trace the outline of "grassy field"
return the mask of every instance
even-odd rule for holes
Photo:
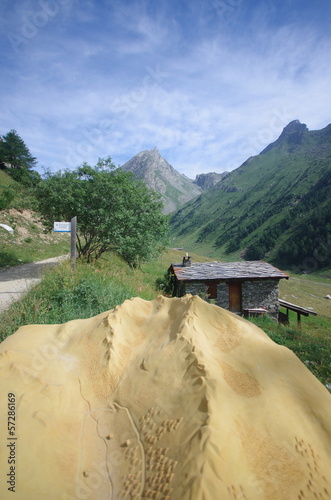
[[[183,252],[169,249],[157,259],[145,264],[141,269],[132,269],[115,254],[107,254],[94,264],[77,263],[76,273],[72,271],[69,262],[65,262],[56,268],[48,271],[39,285],[33,289],[19,302],[13,304],[1,317],[2,326],[0,340],[15,332],[21,325],[28,324],[62,323],[73,319],[90,317],[113,308],[131,297],[138,296],[146,300],[151,300],[164,291],[164,277],[171,262],[181,262]],[[297,325],[295,313],[290,315],[290,325],[283,326],[268,318],[253,321],[265,331],[275,342],[290,348],[323,384],[331,384],[331,301],[323,297],[331,292],[331,279],[319,276],[292,276],[288,281],[282,280],[280,288],[280,297],[293,303],[307,307],[313,307],[319,316],[302,317],[301,327]],[[204,256],[192,255],[194,261],[205,261]]]
[[[292,350],[307,367],[323,384],[327,384],[331,386],[331,318],[327,317],[313,317],[305,318],[302,325],[298,326],[296,322],[296,314],[290,315],[290,322],[288,326],[281,325],[269,318],[250,319],[250,320],[266,332],[273,341]]]
[[[321,275],[300,275],[290,274],[290,280],[281,280],[280,287],[280,298],[287,301],[309,309],[309,308],[321,315],[331,317],[331,300],[326,298],[327,294],[331,296],[331,279],[324,276],[330,275],[331,273],[326,271]]]

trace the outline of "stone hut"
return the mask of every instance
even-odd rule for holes
[[[215,262],[193,263],[187,254],[181,264],[171,264],[169,271],[173,286],[173,295],[178,297],[188,294],[197,295],[239,315],[251,315],[268,313],[277,318],[279,310],[278,293],[279,280],[290,278],[287,274],[273,266],[263,261]]]

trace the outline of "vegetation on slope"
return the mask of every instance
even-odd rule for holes
[[[331,265],[330,231],[331,203],[331,125],[320,131],[310,132],[299,123],[295,122],[287,127],[278,140],[258,156],[249,159],[241,167],[230,173],[212,189],[192,202],[188,203],[173,216],[171,220],[174,244],[189,246],[196,251],[207,253],[216,257],[234,259],[240,256],[249,260],[263,259],[272,261],[284,267],[295,264],[304,270],[308,270],[304,259],[314,259],[314,270]]]
[[[67,234],[45,233],[43,225],[41,224],[37,215],[31,208],[35,207],[36,201],[31,189],[14,180],[5,172],[0,169],[0,200],[3,193],[8,188],[12,194],[10,202],[0,210],[0,224],[4,224],[14,229],[12,234],[0,226],[0,270],[4,268],[16,265],[45,259],[68,253],[70,249],[70,240]]]
[[[77,230],[77,243],[78,253],[88,259],[100,257],[103,252],[112,248],[133,266],[139,266],[143,261],[151,258],[166,242],[168,230],[168,219],[162,212],[163,207],[158,194],[151,191],[143,184],[135,180],[131,174],[123,171],[115,171],[109,159],[99,161],[95,167],[91,167],[86,164],[72,171],[48,173],[35,184],[20,181],[13,179],[12,172],[26,170],[30,175],[32,171],[25,169],[14,169],[10,167],[0,170],[0,224],[9,225],[15,232],[9,233],[0,226],[1,245],[0,250],[0,268],[30,262],[34,252],[39,260],[69,252],[69,243],[61,245],[68,240],[67,235],[56,235],[53,231],[53,221],[69,221],[76,215],[78,219]],[[54,244],[59,243],[55,252],[41,242]],[[16,247],[23,240],[25,249]],[[42,219],[44,226],[39,223]],[[39,210],[39,214],[32,211]]]
[[[23,140],[15,130],[11,130],[6,134],[0,137],[0,169],[6,171],[13,179],[26,186],[34,186],[40,180],[40,175],[33,169],[37,163],[37,159],[33,157]]]

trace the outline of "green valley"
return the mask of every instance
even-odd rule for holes
[[[241,258],[252,260],[265,259],[284,267],[295,265],[298,270],[311,271],[331,265],[331,124],[321,131],[308,131],[307,127],[298,121],[292,121],[283,131],[279,139],[269,146],[257,156],[250,158],[238,168],[231,172],[207,192],[189,202],[173,215],[171,221],[174,246],[182,246],[224,260],[234,260]]]

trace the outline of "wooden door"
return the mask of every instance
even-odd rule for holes
[[[232,312],[237,313],[241,313],[242,309],[242,297],[241,284],[239,283],[232,283],[234,284],[229,284],[229,310]]]
[[[208,281],[207,286],[208,299],[216,299],[217,297],[217,282],[209,282]]]

